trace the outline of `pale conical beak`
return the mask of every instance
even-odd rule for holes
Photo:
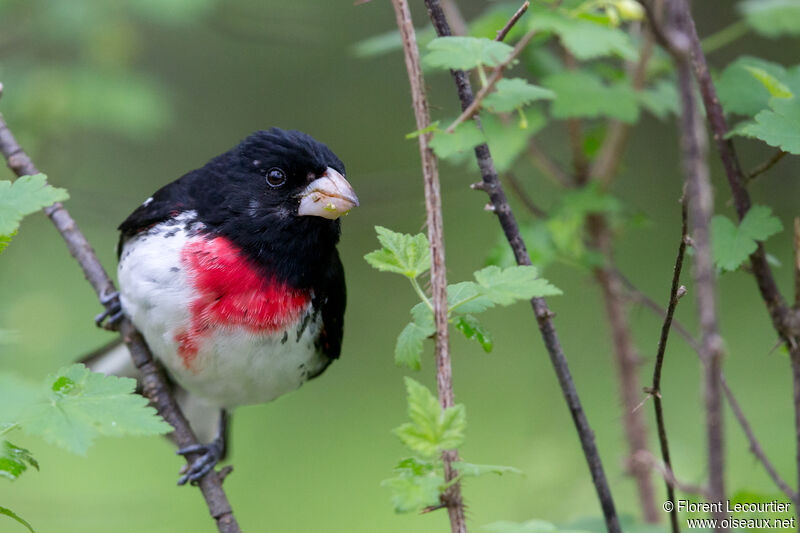
[[[340,173],[332,168],[328,167],[322,176],[310,183],[300,195],[301,199],[297,215],[304,216],[318,216],[329,219],[335,219],[345,214],[354,207],[359,207],[358,199],[352,187]]]

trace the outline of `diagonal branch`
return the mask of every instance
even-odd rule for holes
[[[168,381],[154,360],[143,338],[126,317],[119,328],[123,342],[127,345],[136,366],[140,371],[144,394],[156,408],[158,412],[174,429],[174,441],[182,448],[197,444],[196,438],[172,395]],[[102,301],[115,292],[114,284],[98,260],[93,249],[68,212],[60,202],[43,209],[63,238],[71,254],[79,264],[85,276]],[[198,484],[207,504],[210,513],[215,520],[219,531],[223,533],[238,533],[240,530],[222,485],[218,472],[212,471],[201,479]],[[0,116],[0,149],[10,169],[18,176],[31,175],[39,173],[29,156],[22,149],[11,132],[2,116]],[[191,464],[197,458],[197,454],[187,454],[186,460]]]
[[[517,22],[524,14],[530,6],[530,2],[526,0],[522,5],[514,14],[504,26],[501,30],[498,31],[495,40],[499,42],[503,41],[509,32]]]
[[[556,331],[552,319],[554,315],[543,298],[534,298],[531,302],[541,334],[578,433],[605,519],[607,528],[610,533],[619,533],[621,530],[613,499],[594,438],[594,434],[588,422],[581,403]],[[495,214],[514,253],[517,263],[521,265],[531,265],[530,257],[520,234],[516,219],[509,205],[504,191],[497,174],[488,145],[484,143],[474,148],[483,183],[482,189],[488,194]],[[451,36],[450,27],[440,4],[439,0],[425,0],[429,15],[439,36]],[[472,103],[473,97],[472,87],[466,74],[458,69],[451,72],[455,83],[462,109],[467,109]],[[475,120],[480,128],[480,119],[476,115]]]
[[[447,288],[440,189],[436,157],[429,146],[432,133],[426,133],[418,136],[422,164],[428,232],[431,256],[431,277],[433,308],[436,330],[436,349],[437,381],[440,405],[444,409],[454,406],[454,398],[448,332],[447,299]],[[418,130],[423,131],[429,127],[430,120],[424,82],[411,14],[406,0],[392,0],[398,27],[402,37],[407,72],[411,89],[414,112]],[[466,523],[458,473],[453,466],[453,462],[458,461],[458,450],[447,450],[442,453],[446,483],[451,484],[442,496],[442,502],[447,508],[453,533],[466,533]]]

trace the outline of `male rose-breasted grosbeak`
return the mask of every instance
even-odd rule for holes
[[[151,349],[183,392],[221,413],[222,426],[214,441],[177,453],[203,452],[178,482],[195,481],[211,470],[224,453],[225,411],[240,405],[268,402],[321,374],[340,354],[346,298],[344,272],[336,247],[340,233],[339,217],[360,204],[346,177],[343,163],[328,147],[302,132],[273,129],[255,132],[234,148],[160,189],[143,203],[120,226],[118,279],[121,310],[142,333]],[[108,370],[99,358],[94,369]]]

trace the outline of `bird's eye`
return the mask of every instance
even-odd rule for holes
[[[266,180],[268,184],[272,187],[278,187],[284,184],[286,180],[286,175],[281,169],[277,168],[270,168],[266,174]]]

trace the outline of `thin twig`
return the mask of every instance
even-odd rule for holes
[[[534,298],[531,303],[546,347],[574,422],[603,512],[607,528],[610,533],[620,533],[621,529],[611,493],[594,439],[594,434],[586,418],[555,328],[552,321],[553,314],[543,298]],[[497,174],[488,146],[484,143],[475,147],[475,153],[483,182],[483,189],[489,196],[493,210],[514,253],[517,263],[521,265],[530,265],[531,261],[519,231],[517,223]],[[451,36],[450,27],[438,0],[424,0],[438,36]],[[473,96],[472,88],[468,78],[462,70],[451,71],[457,90],[462,109],[465,110],[472,104]],[[480,117],[475,117],[476,123],[480,129]]]
[[[745,180],[748,185],[751,182],[760,175],[768,171],[786,156],[789,153],[782,150],[783,149],[778,149],[768,160],[755,167],[746,175]]]
[[[661,390],[661,377],[667,343],[673,320],[674,313],[680,298],[685,294],[686,290],[680,283],[680,278],[684,260],[688,234],[687,203],[684,197],[681,202],[681,217],[682,221],[680,241],[673,271],[673,276],[670,291],[669,302],[660,335],[650,392],[654,399],[654,408],[662,459],[667,468],[672,472],[672,464],[670,456],[668,440],[663,410]],[[679,533],[680,529],[677,511],[674,507],[670,512],[670,520],[673,533]],[[674,487],[667,482],[667,497],[669,501],[675,502],[675,496]]]
[[[674,490],[676,489],[689,494],[705,495],[708,492],[703,487],[683,482],[677,479],[670,466],[663,464],[659,461],[650,453],[646,451],[642,451],[633,459],[642,464],[659,472],[665,480],[666,484]],[[674,504],[676,500],[671,500]]]
[[[433,309],[436,328],[436,348],[437,378],[439,400],[443,410],[454,405],[451,362],[449,348],[447,306],[447,287],[440,189],[436,157],[429,146],[431,133],[418,135],[424,183],[427,223],[431,257],[431,278]],[[426,130],[430,124],[430,120],[424,82],[411,14],[406,0],[392,0],[398,27],[402,37],[406,65],[411,89],[414,112],[418,130]],[[446,483],[452,483],[441,497],[448,510],[452,533],[466,533],[466,523],[460,485],[457,472],[452,463],[458,461],[458,450],[447,450],[442,453]]]
[[[505,172],[505,181],[510,187],[512,191],[520,200],[529,212],[534,216],[538,218],[547,218],[547,213],[535,203],[531,197],[525,191],[522,185],[512,172]]]
[[[786,495],[796,506],[800,504],[797,493],[783,480],[767,457],[764,451],[755,435],[749,422],[744,414],[740,405],[730,389],[724,375],[720,375],[722,389],[733,412],[744,432],[750,445],[751,452],[758,458],[773,481]]]
[[[678,88],[681,104],[680,136],[681,152],[687,186],[687,201],[695,253],[693,257],[695,288],[701,334],[701,358],[704,369],[704,394],[706,414],[707,451],[709,473],[708,498],[710,502],[723,502],[725,498],[724,473],[724,441],[722,403],[720,378],[723,355],[723,342],[718,330],[715,288],[715,273],[711,251],[710,221],[713,213],[713,197],[708,167],[705,129],[697,110],[689,55],[673,49],[673,56],[678,76]],[[669,30],[688,39],[690,14],[685,0],[669,0],[668,5]],[[726,516],[721,508],[712,515],[718,520],[717,531],[726,531],[721,522]]]
[[[518,10],[514,14],[504,26],[501,30],[498,31],[495,40],[499,42],[503,41],[509,32],[530,6],[530,2],[526,0]]]
[[[173,435],[176,443],[182,448],[198,444],[197,440],[174,398],[169,383],[153,359],[149,349],[143,338],[126,317],[120,325],[120,334],[141,374],[141,380],[144,394],[156,408],[158,412],[175,430]],[[115,292],[114,284],[101,265],[93,249],[68,212],[60,202],[43,209],[63,238],[71,254],[79,264],[85,276],[102,301]],[[219,531],[225,533],[239,533],[240,529],[234,515],[217,472],[213,471],[201,478],[198,484]],[[10,169],[18,176],[31,175],[39,173],[29,156],[23,151],[0,114],[0,149]],[[186,454],[189,465],[198,458],[198,454]]]
[[[473,117],[480,109],[483,99],[492,91],[499,80],[502,79],[503,72],[519,55],[527,45],[535,34],[537,30],[531,30],[523,36],[506,59],[495,68],[484,87],[480,90],[471,103],[451,125],[446,129],[447,133],[452,133],[457,126]]]
[[[556,184],[562,187],[568,188],[573,186],[573,178],[565,171],[539,146],[534,137],[531,137],[528,142],[528,148],[527,153],[533,165],[542,172],[544,176],[548,178]]]

